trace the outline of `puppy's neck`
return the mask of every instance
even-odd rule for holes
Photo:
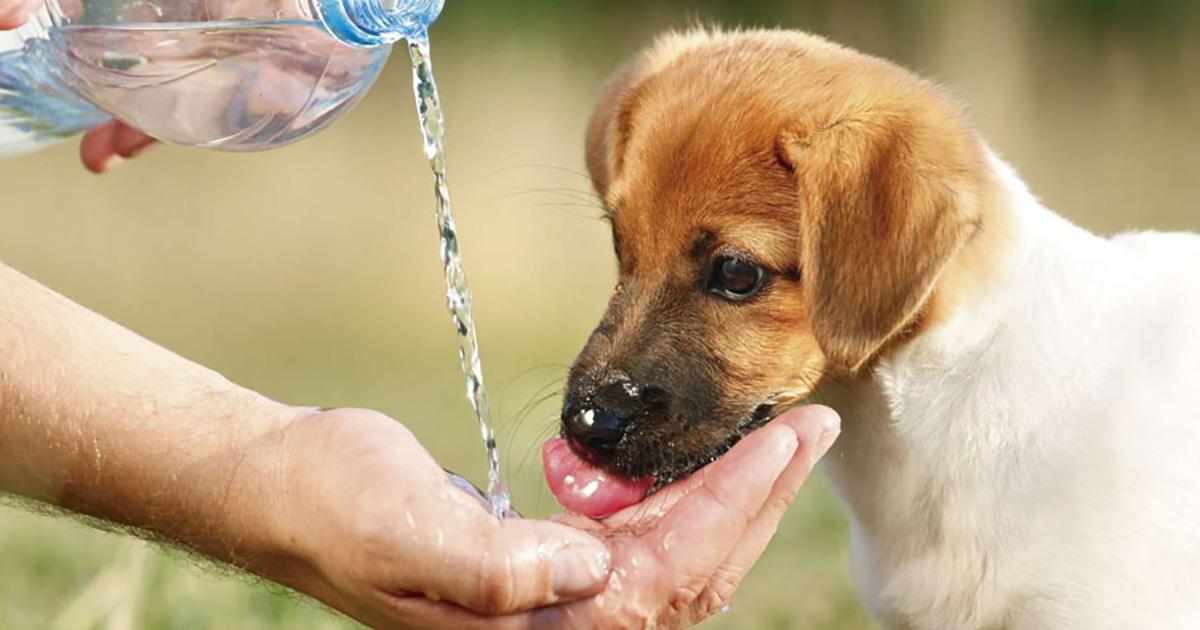
[[[1104,264],[1107,242],[1074,225],[1042,206],[1008,165],[990,155],[993,186],[985,201],[981,231],[961,250],[942,275],[915,334],[889,349],[870,370],[855,378],[823,384],[817,396],[843,414],[844,435],[827,461],[827,470],[865,533],[883,532],[907,525],[917,537],[942,531],[937,517],[957,501],[974,501],[996,488],[993,480],[1038,451],[1030,446],[1041,423],[1051,421],[1056,400],[1024,401],[1022,391],[1045,390],[1044,384],[1087,367],[1078,350],[1088,334],[1087,324],[1071,321],[1081,305],[1073,301],[1081,281],[1075,270]],[[1070,391],[1074,384],[1064,381],[1057,394],[1063,401],[1085,393]],[[1027,381],[1044,386],[1026,388]]]
[[[1069,291],[1067,272],[1081,258],[1101,258],[1109,242],[1075,225],[1042,205],[1012,168],[989,150],[990,184],[983,195],[980,229],[948,264],[911,334],[882,355],[870,375],[876,380],[888,380],[890,374],[923,366],[928,370],[942,371],[969,366],[1000,334],[1013,332],[1013,327],[1022,324],[1035,325],[1027,317],[1033,304],[1046,316],[1055,316],[1054,302]]]

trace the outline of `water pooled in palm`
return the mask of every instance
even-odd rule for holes
[[[444,140],[444,118],[439,95],[432,69],[428,39],[415,37],[409,44],[414,76],[414,88],[424,141],[425,152],[431,164],[435,180],[436,217],[441,241],[441,255],[445,271],[448,305],[458,337],[460,357],[467,383],[467,393],[476,414],[487,453],[489,468],[488,494],[494,514],[502,519],[509,513],[510,497],[501,475],[499,450],[490,421],[490,408],[484,383],[476,330],[472,310],[472,295],[463,266],[456,227],[452,213],[450,193],[448,186]]]

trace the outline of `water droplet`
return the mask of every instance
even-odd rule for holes
[[[600,479],[594,479],[582,488],[576,489],[576,494],[585,498],[589,498],[597,491],[600,486]]]
[[[625,571],[621,569],[615,569],[610,575],[607,586],[607,590],[615,592],[618,592],[622,590],[623,580],[626,575]]]

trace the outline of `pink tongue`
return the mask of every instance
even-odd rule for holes
[[[572,451],[564,439],[556,437],[547,441],[543,448],[544,471],[551,490],[562,505],[569,510],[574,511],[595,519],[603,518],[643,500],[654,483],[654,479],[631,480],[616,478],[584,461]]]

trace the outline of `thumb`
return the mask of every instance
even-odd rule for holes
[[[600,540],[584,532],[565,525],[545,521],[513,519],[498,521],[479,509],[470,529],[457,537],[459,544],[448,547],[444,570],[432,571],[426,590],[476,612],[488,615],[511,614],[597,595],[605,587],[611,566],[610,552]]]

